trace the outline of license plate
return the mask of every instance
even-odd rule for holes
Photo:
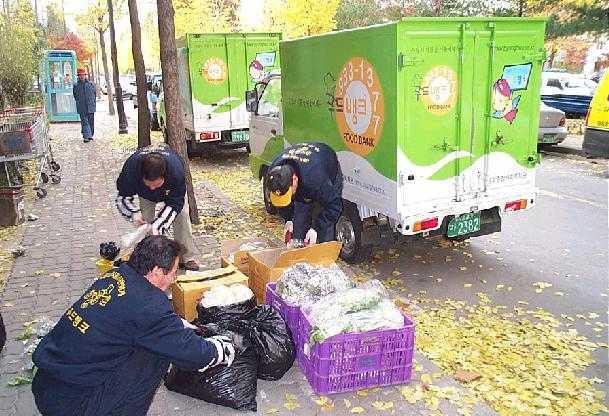
[[[473,233],[480,230],[480,212],[476,213],[471,213],[463,214],[459,216],[454,218],[449,222],[447,232],[447,237],[455,237],[459,236]]]
[[[544,134],[542,140],[545,143],[554,143],[555,141],[555,135],[553,134]]]
[[[231,141],[234,142],[246,142],[249,140],[249,136],[248,131],[235,131],[231,132]]]

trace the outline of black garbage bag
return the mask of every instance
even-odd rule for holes
[[[100,256],[105,259],[112,261],[117,257],[120,251],[120,250],[114,241],[110,241],[110,242],[101,243],[100,246]]]
[[[291,368],[295,360],[296,350],[291,331],[279,313],[271,306],[265,305],[256,308],[246,315],[244,319],[239,322],[240,325],[244,325],[244,329],[249,328],[250,338],[255,345],[257,350],[259,363],[257,375],[260,379],[273,381],[281,379],[286,372]]]
[[[243,302],[233,304],[225,306],[218,306],[206,308],[199,304],[197,305],[198,319],[196,325],[204,325],[210,323],[216,323],[224,321],[233,322],[242,318],[256,308],[256,301],[254,296],[252,298]]]
[[[204,337],[215,335],[225,335],[231,338],[235,347],[236,353],[235,359],[230,367],[222,365],[210,368],[204,372],[182,370],[174,366],[165,377],[165,385],[169,390],[212,403],[240,410],[256,411],[257,375],[258,361],[256,349],[249,337],[248,333],[237,327],[230,328],[230,323],[217,325],[213,324],[201,326],[199,334]]]

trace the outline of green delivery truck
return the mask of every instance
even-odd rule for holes
[[[363,254],[370,242],[392,231],[407,236],[444,235],[455,240],[501,231],[501,214],[532,208],[536,201],[535,171],[540,159],[536,149],[539,118],[541,69],[545,58],[544,43],[545,20],[532,18],[407,18],[398,22],[280,42],[281,75],[271,74],[245,95],[250,113],[250,164],[254,175],[263,179],[267,167],[283,148],[300,142],[323,141],[337,152],[344,176],[344,210],[336,228],[336,237],[343,242],[342,258],[354,260]]]
[[[215,146],[244,147],[248,144],[249,115],[246,110],[244,99],[245,91],[279,68],[279,59],[278,46],[282,35],[274,33],[231,33],[227,34],[187,34],[179,40],[178,61],[179,86],[184,125],[187,131],[188,149],[190,154],[203,152]],[[161,95],[160,99],[159,122],[161,129],[165,129],[165,110],[164,101]]]

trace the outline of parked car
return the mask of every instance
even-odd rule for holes
[[[567,116],[575,118],[582,118],[586,115],[591,100],[597,85],[594,81],[587,79],[580,74],[573,74],[565,72],[551,71],[542,72],[542,81],[541,94],[543,102],[551,107],[559,109],[566,113]]]
[[[567,135],[566,120],[565,113],[558,109],[549,106],[542,102],[541,101],[540,110],[540,120],[538,134],[538,145],[556,145],[564,141]]]
[[[598,157],[609,158],[609,70],[604,75],[591,103],[590,108],[586,117],[583,149],[586,154],[593,157]]]

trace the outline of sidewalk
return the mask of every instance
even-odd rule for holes
[[[111,147],[110,139],[116,131],[116,118],[110,118],[103,110],[96,114],[96,138],[92,143],[83,144],[79,124],[52,124],[51,131],[56,158],[61,165],[62,182],[57,185],[49,185],[47,198],[35,201],[31,212],[41,219],[26,224],[22,243],[27,249],[25,256],[16,259],[5,290],[0,297],[0,305],[8,333],[7,345],[0,358],[0,415],[37,415],[29,385],[7,388],[7,383],[17,375],[29,358],[23,356],[23,342],[15,339],[24,331],[24,323],[45,316],[57,320],[91,283],[96,275],[95,261],[98,257],[99,243],[117,239],[132,227],[120,217],[114,206],[115,180],[126,154]],[[353,414],[456,415],[461,403],[454,404],[446,400],[439,401],[439,410],[433,410],[438,404],[427,404],[420,400],[415,404],[410,404],[399,389],[394,387],[336,395],[326,399],[315,396],[298,368],[295,364],[282,380],[275,382],[258,381],[258,414],[299,415],[330,414]],[[156,396],[149,415],[231,415],[244,413],[213,405],[168,391],[162,385]],[[413,373],[412,388],[420,384],[420,374],[435,375],[434,386],[447,387],[446,394],[454,390],[458,397],[463,388],[452,380],[443,376],[439,369],[419,354],[415,354],[417,371]],[[211,236],[199,233],[194,236],[201,253],[204,268],[219,267],[219,243]],[[230,203],[217,189],[203,181],[197,186],[196,195],[201,209]],[[495,415],[486,405],[476,405],[468,410],[474,415]],[[137,126],[134,120],[130,118],[130,132],[134,132]],[[98,108],[106,109],[101,102]]]

